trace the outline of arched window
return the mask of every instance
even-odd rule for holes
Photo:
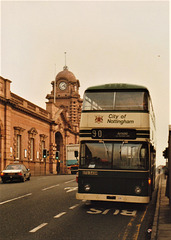
[[[35,128],[31,128],[28,132],[28,156],[29,160],[33,161],[34,159],[35,161],[35,138],[38,132],[37,131]]]

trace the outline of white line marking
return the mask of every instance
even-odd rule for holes
[[[30,193],[28,194],[14,198],[6,201],[0,202],[0,205],[2,205],[10,202],[16,200],[26,197],[32,195],[32,193]]]
[[[49,223],[43,223],[33,229],[28,232],[33,233],[37,231],[47,225]]]
[[[71,210],[77,207],[78,206],[80,205],[78,204],[75,205],[70,207],[69,209],[71,209]]]
[[[42,189],[42,191],[48,190],[55,187],[59,186],[59,184],[55,185]]]
[[[64,215],[66,214],[66,212],[62,212],[62,213],[57,214],[59,215],[54,216],[54,218],[59,218]]]
[[[105,215],[111,210],[109,209],[107,209],[101,214]]]
[[[75,180],[76,179],[65,182],[65,184],[72,182],[73,182],[77,181]]]
[[[70,192],[75,191],[79,188],[77,187],[67,187],[63,189],[68,191],[65,192],[67,193]],[[68,189],[70,190],[67,190]]]

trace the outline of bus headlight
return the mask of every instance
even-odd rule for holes
[[[140,194],[141,192],[141,188],[138,186],[135,187],[135,192],[136,194]]]
[[[84,188],[86,192],[90,191],[91,188],[89,184],[86,184],[84,187]]]

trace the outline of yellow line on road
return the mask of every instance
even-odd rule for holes
[[[127,237],[132,226],[133,222],[135,219],[135,217],[131,218],[131,219],[126,228],[126,230],[122,239],[123,240],[127,240]]]
[[[136,232],[133,237],[133,240],[137,240],[138,238],[141,225],[141,224],[143,221],[147,211],[148,207],[148,205],[140,221],[140,224],[137,224],[136,227],[137,228]]]
[[[132,236],[132,240],[137,240],[138,238],[141,225],[141,224],[143,221],[147,211],[148,207],[148,205],[143,215],[140,220],[140,223],[136,225],[136,231],[134,235]],[[133,224],[133,222],[136,218],[134,217],[133,219],[132,217],[126,228],[126,230],[122,239],[123,240],[127,240],[127,238]]]

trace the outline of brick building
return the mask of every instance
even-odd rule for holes
[[[66,65],[63,70],[57,74],[55,80],[51,82],[52,86],[52,90],[50,94],[47,95],[46,110],[23,98],[10,91],[11,81],[0,76],[0,170],[3,170],[5,166],[17,160],[18,161],[25,164],[31,171],[32,175],[42,175],[50,173],[56,173],[56,167],[55,152],[60,150],[61,169],[61,173],[67,173],[66,162],[66,144],[77,144],[79,140],[79,126],[82,102],[79,93],[80,84],[72,72],[70,72]],[[49,155],[46,159],[43,159],[43,149],[47,149]]]

